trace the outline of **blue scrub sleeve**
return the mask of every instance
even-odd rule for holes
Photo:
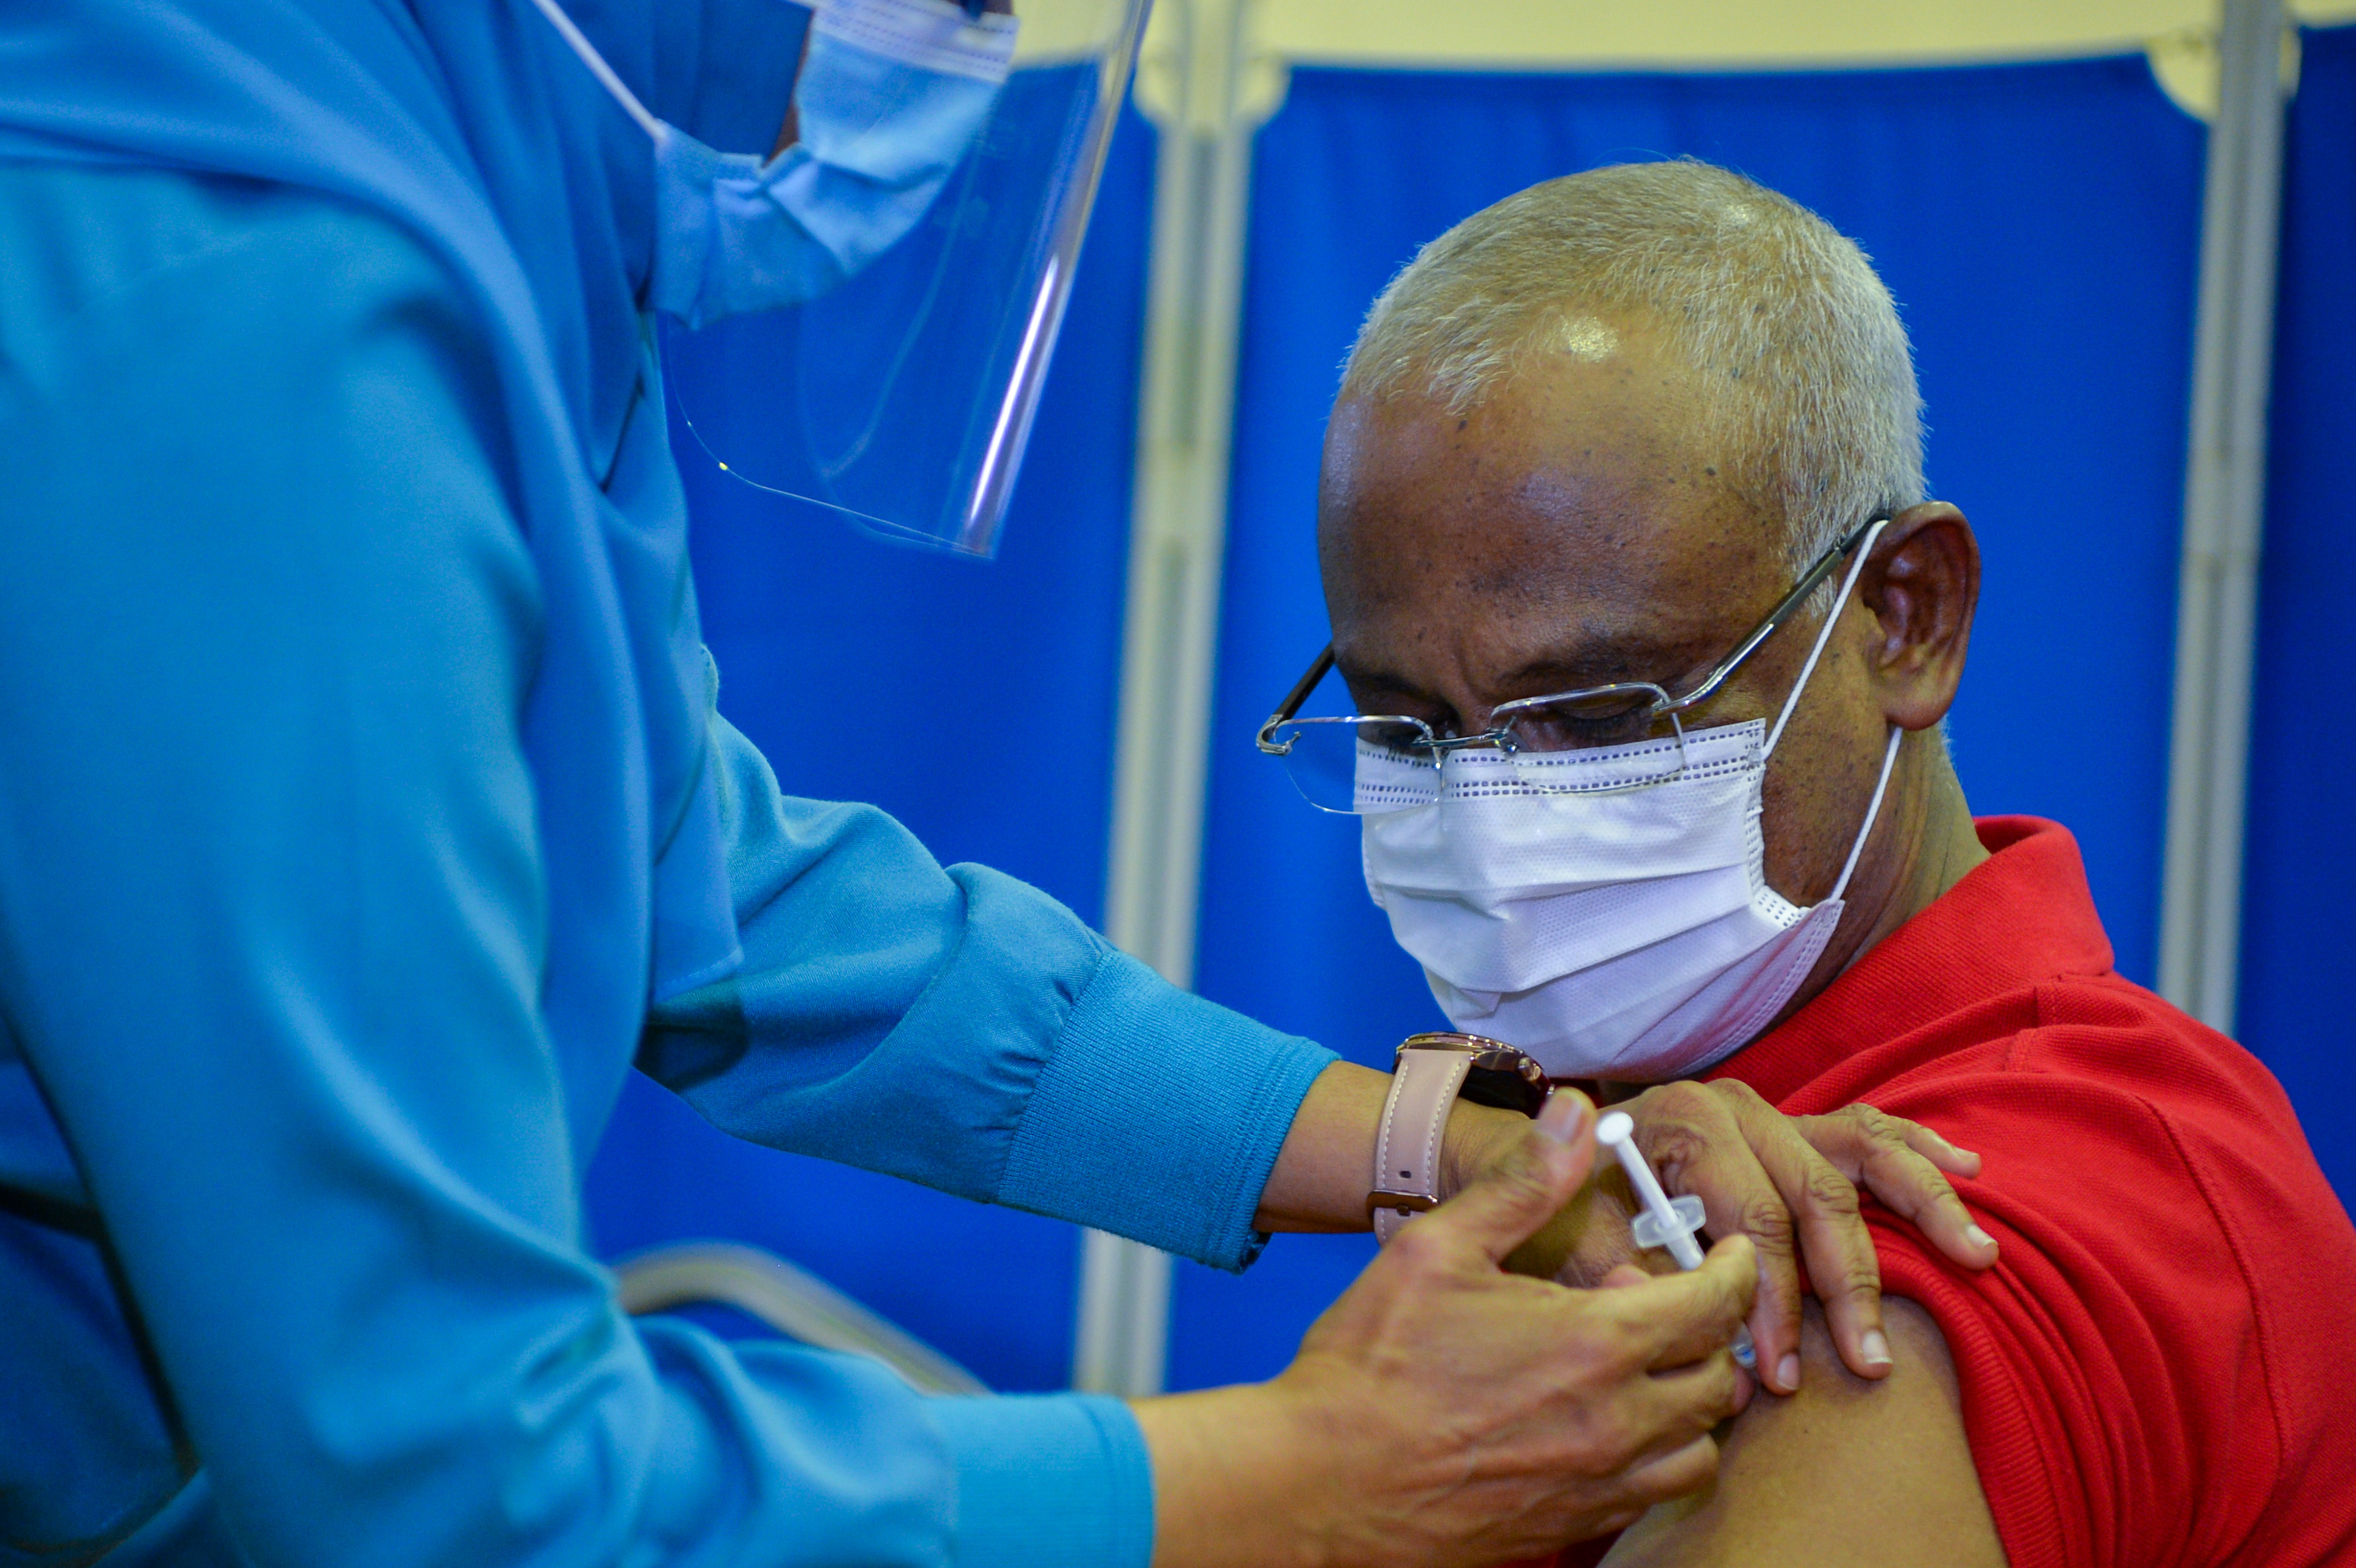
[[[633,1324],[583,1248],[564,1052],[540,1009],[547,902],[519,716],[534,675],[536,585],[507,499],[477,330],[436,264],[387,221],[304,192],[164,172],[0,166],[0,1054],[31,1065],[110,1232],[206,1470],[150,1530],[225,1533],[252,1561],[359,1563],[1144,1564],[1152,1498],[1142,1444],[1125,1406],[1072,1395],[1008,1402],[926,1400],[873,1363],[780,1345],[731,1348],[683,1324]],[[1044,1208],[1089,1116],[1151,1113],[1121,1008],[1168,1022],[1171,1045],[1221,1034],[1007,882],[927,870],[871,814],[778,803],[739,809],[744,854],[776,873],[749,920],[741,1063],[701,1080],[783,1140],[891,1165],[885,1131],[818,1130],[826,1111],[916,1096],[901,1129],[950,1143],[916,1174]],[[832,974],[784,928],[848,904],[797,903],[850,868],[916,889],[881,899],[886,942]],[[1208,1187],[1197,1251],[1231,1251],[1265,1137]],[[1303,1056],[1203,1124],[1214,1134],[1284,1114]],[[16,1430],[0,1474],[30,1475],[42,1442]],[[790,1036],[813,1020],[817,1069],[788,1065]],[[1044,953],[1046,994],[1018,995],[1028,953]],[[1138,1202],[1136,1227],[1178,1237],[1186,1225]],[[959,1049],[957,1008],[987,1026],[983,1047]],[[198,1548],[147,1541],[161,1561],[194,1561]],[[961,1079],[991,1109],[954,1109]]]
[[[874,808],[787,799],[752,744],[715,717],[712,758],[744,962],[736,975],[659,1004],[639,1063],[722,1128],[750,1140],[910,1178],[948,1192],[1082,1222],[1231,1271],[1248,1265],[1266,1240],[1250,1226],[1262,1189],[1302,1096],[1333,1054],[1187,993],[1108,945],[1047,895],[980,865],[940,867],[905,829]]]

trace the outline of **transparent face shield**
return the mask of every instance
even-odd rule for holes
[[[1018,0],[1012,65],[976,135],[917,223],[845,280],[806,302],[723,318],[695,329],[664,320],[665,374],[692,438],[729,477],[747,487],[830,511],[874,534],[986,558],[994,552],[1067,300],[1086,225],[1144,26],[1149,0]]]

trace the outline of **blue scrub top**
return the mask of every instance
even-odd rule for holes
[[[0,1560],[54,1561],[61,1542],[116,1542],[112,1562],[1145,1563],[1151,1545],[1151,1484],[1133,1420],[1105,1399],[924,1399],[872,1362],[625,1317],[582,1242],[578,1182],[631,1059],[735,1134],[1109,1230],[1228,1269],[1250,1261],[1258,1195],[1301,1098],[1331,1054],[1174,991],[1033,889],[978,866],[943,867],[874,810],[783,799],[766,764],[723,719],[697,635],[683,511],[647,340],[555,362],[563,420],[593,478],[594,551],[552,547],[551,457],[519,422],[513,344],[486,327],[484,284],[419,225],[369,201],[294,183],[105,159],[46,163],[0,146],[0,1182],[99,1211],[189,1442],[176,1455],[97,1247],[0,1214]],[[0,36],[0,123],[27,80]]]

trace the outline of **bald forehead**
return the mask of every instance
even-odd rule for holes
[[[1714,480],[1716,467],[1678,425],[1608,401],[1563,411],[1542,394],[1523,399],[1503,396],[1460,414],[1412,395],[1340,404],[1329,433],[1321,507],[1321,547],[1345,567],[1344,586],[1379,598],[1402,590],[1409,575],[1450,574],[1483,592],[1537,598],[1613,576],[1656,521],[1665,498]]]
[[[1374,399],[1344,394],[1329,428],[1321,494],[1319,553],[1338,652],[1347,674],[1376,671],[1418,685],[1411,668],[1444,642],[1489,685],[1579,671],[1602,680],[1665,678],[1669,671],[1633,669],[1708,645],[1781,589],[1782,562],[1760,513],[1736,489],[1695,374],[1659,353],[1641,325],[1612,321],[1612,352],[1545,354],[1478,405],[1460,412],[1408,392]]]

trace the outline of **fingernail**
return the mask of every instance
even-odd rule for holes
[[[1787,1393],[1797,1390],[1800,1380],[1800,1360],[1796,1353],[1787,1353],[1778,1363],[1776,1370],[1776,1380],[1779,1390]]]
[[[1861,1337],[1860,1347],[1863,1359],[1869,1366],[1887,1367],[1893,1363],[1885,1335],[1879,1329],[1869,1329]]]
[[[1996,1245],[1994,1239],[1976,1222],[1967,1226],[1965,1231],[1965,1240],[1976,1247],[1992,1247]]]
[[[1588,1110],[1584,1098],[1574,1091],[1553,1093],[1536,1120],[1537,1132],[1555,1142],[1567,1144],[1574,1141],[1581,1130]]]

